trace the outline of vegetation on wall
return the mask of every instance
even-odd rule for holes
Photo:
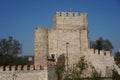
[[[94,68],[93,71],[91,73],[91,79],[94,80],[101,80],[101,76],[102,77],[100,72],[97,72]]]
[[[81,78],[81,77],[86,75],[83,75],[84,71],[88,69],[89,66],[87,60],[86,61],[85,56],[81,56],[77,64],[73,65],[73,67],[74,68],[70,69],[69,74],[70,74],[70,78],[74,79],[77,78]]]
[[[115,52],[114,59],[116,63],[116,65],[118,65],[120,69],[120,52]]]
[[[62,55],[61,55],[58,57],[55,69],[57,76],[58,80],[61,80],[64,74],[65,68],[65,57],[63,53]]]

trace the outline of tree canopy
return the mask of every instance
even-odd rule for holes
[[[95,49],[108,51],[112,51],[113,48],[114,50],[114,48],[110,40],[106,39],[104,39],[101,37],[95,41],[91,41],[90,43],[90,47]]]
[[[6,38],[0,40],[0,56],[7,55],[9,55],[16,56],[22,52],[22,46],[18,40],[13,39],[13,37],[9,36],[8,39],[4,39]]]
[[[14,37],[10,36],[6,39],[7,38],[0,39],[0,65],[4,66],[11,65],[21,65],[28,64],[28,62],[27,58],[22,57],[18,56],[18,55],[22,53],[22,46],[20,42],[17,40],[12,38]]]

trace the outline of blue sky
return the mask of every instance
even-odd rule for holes
[[[53,23],[53,17],[56,11],[65,11],[67,12],[71,8],[73,12],[79,12],[79,13],[83,12],[87,12],[88,16],[88,18],[90,37],[91,40],[95,40],[99,38],[100,37],[104,37],[102,38],[109,39],[113,44],[116,52],[120,47],[120,35],[119,37],[120,31],[120,0],[0,0],[0,39],[5,38],[9,37],[7,36],[12,36],[16,39],[20,41],[21,44],[23,44],[23,55],[33,55],[34,53],[34,28],[37,26],[44,26],[50,28],[52,27]]]

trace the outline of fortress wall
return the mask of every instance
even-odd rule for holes
[[[69,30],[67,29],[63,30],[59,29],[61,30],[58,30],[58,54],[57,52],[58,56],[62,54],[65,54],[63,55],[67,56],[67,52],[68,50],[69,64],[73,64],[73,63],[77,62],[80,56],[80,41],[79,34],[79,30],[71,30],[73,29]],[[68,45],[66,44],[68,41],[69,44]]]
[[[84,31],[83,29],[80,33],[81,41],[81,48],[84,49],[84,50],[89,48],[88,35],[88,33],[86,29]]]
[[[88,25],[88,22],[87,13],[81,13],[80,17],[81,15],[81,25],[86,27],[87,29]]]
[[[50,80],[48,78],[48,74],[47,70],[32,70],[28,71],[8,71],[0,72],[0,80]]]
[[[94,49],[89,49],[87,50],[89,51],[85,52],[85,56],[87,60],[88,61],[92,64],[97,71],[101,71],[103,76],[105,76],[106,70],[107,67],[111,67],[112,69],[116,67],[113,66],[117,66],[116,65],[114,61],[114,57],[109,54],[112,54],[108,51],[106,51],[101,50],[99,55],[98,53],[98,49],[97,51],[96,49],[94,54]],[[106,53],[106,54],[105,56],[105,51]]]
[[[55,63],[50,63],[52,62],[48,63],[47,65],[37,65],[39,66],[30,65],[28,68],[28,65],[24,65],[23,67],[19,65],[20,66],[10,66],[12,67],[8,66],[5,67],[1,66],[0,69],[0,80],[57,80],[55,74],[55,70],[54,69]]]
[[[48,33],[48,42],[49,46],[48,44],[49,48],[49,56],[50,58],[52,54],[54,54],[56,59],[57,54],[57,45],[58,47],[57,42],[57,30],[55,29],[50,29]]]
[[[50,66],[48,67],[48,71],[49,75],[48,73],[48,79],[51,80],[58,80],[57,77],[56,73],[55,72],[55,66]]]
[[[35,50],[34,48],[35,52],[34,50],[35,54],[33,55],[35,56],[34,63],[36,65],[42,64],[46,64],[47,63],[48,49],[48,29],[46,28],[36,28],[35,31],[34,46]]]
[[[7,71],[13,72],[11,71],[25,71],[36,70],[40,70],[47,69],[47,67],[50,67],[55,65],[57,63],[52,62],[48,62],[48,64],[34,65],[23,65],[13,66],[15,65],[11,66],[0,66],[0,72],[6,72],[4,71],[8,72]]]
[[[101,71],[102,71],[102,75],[105,75],[106,67],[111,67],[115,66],[116,67],[113,56],[111,56],[109,51],[100,51],[100,55],[98,52],[98,50],[90,49],[89,46],[89,38],[88,27],[87,14],[85,13],[78,14],[77,12],[56,12],[55,16],[54,17],[54,22],[53,24],[54,26],[55,27],[49,30],[45,28],[36,28],[35,31],[35,65],[38,65],[42,63],[42,64],[47,62],[47,57],[49,53],[50,58],[52,54],[55,54],[55,58],[59,57],[61,54],[65,54],[65,58],[67,55],[67,51],[68,53],[68,62],[70,66],[73,65],[79,61],[80,56],[85,55],[86,60],[90,62],[96,70]],[[67,41],[70,44],[66,45]],[[36,68],[36,69],[38,68],[39,71],[39,67]]]

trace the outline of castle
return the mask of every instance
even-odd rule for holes
[[[11,79],[18,80],[24,80],[22,79],[29,80],[56,80],[55,76],[55,72],[54,69],[55,63],[49,63],[48,65],[48,59],[50,58],[54,58],[57,62],[57,58],[62,54],[63,54],[66,56],[68,56],[68,62],[69,66],[72,66],[77,63],[79,59],[81,56],[85,56],[85,59],[89,62],[90,62],[93,67],[98,71],[102,72],[102,75],[105,76],[106,70],[106,68],[111,69],[116,68],[114,69],[118,70],[118,68],[116,65],[113,57],[109,51],[105,51],[101,50],[99,55],[98,50],[91,49],[89,45],[90,45],[89,40],[89,35],[88,24],[87,15],[86,13],[82,13],[80,14],[77,12],[56,12],[56,13],[53,19],[53,28],[49,29],[48,28],[40,27],[35,28],[34,39],[34,65],[29,66],[31,67],[26,66],[20,67],[22,66],[19,66],[15,68],[15,66],[9,67],[11,66],[4,67],[0,67],[0,80],[2,79],[3,80],[9,78],[9,80],[13,80]]]
[[[56,58],[60,56],[62,54],[66,54],[64,55],[68,54],[66,53],[68,51],[69,60],[69,64],[72,64],[79,60],[79,56],[83,54],[82,51],[87,51],[85,50],[89,49],[89,39],[88,34],[89,36],[88,29],[87,15],[86,13],[82,13],[80,16],[77,12],[56,12],[55,16],[54,17],[54,21],[53,27],[52,29],[42,28],[36,28],[35,31],[35,49],[35,65],[40,64],[45,64],[47,61],[47,57],[51,57],[54,56]],[[66,52],[66,48],[66,47],[68,48]]]
[[[58,57],[62,54],[63,54],[66,56],[68,53],[68,62],[69,66],[71,66],[77,63],[80,57],[81,56],[85,56],[86,60],[90,62],[96,70],[101,71],[104,76],[107,68],[109,67],[111,69],[116,68],[117,70],[117,66],[115,64],[113,56],[110,55],[112,54],[108,51],[105,51],[101,50],[99,55],[98,50],[94,51],[94,49],[91,49],[89,45],[90,45],[89,36],[88,25],[87,14],[85,13],[78,14],[77,12],[56,12],[56,13],[53,20],[53,28],[49,29],[45,28],[41,28],[41,27],[35,29],[35,61],[35,65],[42,64],[46,64],[47,62],[47,58],[50,57],[50,58],[53,57],[57,60]]]

